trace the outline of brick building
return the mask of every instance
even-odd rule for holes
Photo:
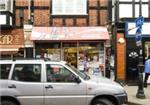
[[[1,49],[1,57],[8,57],[21,56],[26,58],[37,57],[47,57],[53,60],[64,60],[70,63],[76,67],[82,70],[82,64],[83,57],[86,57],[92,68],[100,65],[93,65],[97,63],[102,64],[105,68],[106,50],[106,43],[109,39],[109,35],[106,26],[110,19],[112,14],[111,10],[112,2],[111,0],[2,0],[0,6],[0,19],[7,22],[0,21],[2,27],[1,34],[4,37],[0,39],[1,43]],[[14,41],[16,37],[14,37],[13,44],[7,43],[2,43],[7,35],[15,36],[16,35],[20,37],[17,43]],[[7,50],[5,50],[5,46],[8,46]],[[91,63],[95,59],[96,63]],[[14,53],[9,52],[13,51]]]

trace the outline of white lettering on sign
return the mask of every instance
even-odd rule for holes
[[[1,35],[0,38],[0,44],[12,44],[13,42],[13,36],[11,35]]]

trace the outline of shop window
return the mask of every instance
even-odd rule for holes
[[[36,54],[36,58],[48,58],[55,61],[60,61],[61,59],[61,54],[60,43],[40,43],[36,44],[36,52],[35,50]]]
[[[101,66],[104,66],[104,50],[103,41],[102,43],[98,43],[94,42],[96,43],[80,43],[79,46],[79,53],[78,62],[78,66],[79,70],[83,72],[87,72],[91,74],[92,72],[92,74],[94,73],[98,74],[100,71],[101,69],[103,72],[104,67]]]
[[[53,0],[52,3],[52,14],[55,15],[86,15],[87,13],[87,0]]]
[[[27,82],[40,82],[41,80],[41,65],[39,64],[16,64],[14,68],[13,73],[12,80],[20,81]]]
[[[46,66],[47,76],[47,82],[75,82],[75,78],[73,77],[75,77],[73,73],[72,73],[66,68],[60,65],[47,64]]]
[[[0,64],[0,72],[1,76],[0,74],[0,79],[8,79],[9,73],[11,68],[11,64]]]

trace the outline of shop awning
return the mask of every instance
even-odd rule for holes
[[[109,39],[109,35],[106,27],[33,27],[31,36],[31,40],[65,40],[63,41],[68,40],[107,40]]]
[[[18,52],[19,50],[19,48],[23,48],[25,46],[23,45],[2,45],[4,46],[0,45],[0,54],[13,54]]]
[[[5,29],[1,31],[0,38],[0,54],[10,54],[10,55],[18,52],[20,48],[24,48],[24,33],[23,29]]]

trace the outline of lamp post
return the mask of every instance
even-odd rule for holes
[[[143,62],[143,57],[142,44],[142,40],[141,33],[142,27],[144,20],[144,18],[142,16],[142,1],[140,0],[139,10],[140,8],[139,13],[139,17],[136,21],[136,27],[138,28],[136,32],[136,42],[139,49],[139,64],[137,65],[138,69],[139,79],[138,77],[139,81],[138,88],[136,96],[138,98],[145,99],[145,96],[143,86],[143,71],[144,67]]]

